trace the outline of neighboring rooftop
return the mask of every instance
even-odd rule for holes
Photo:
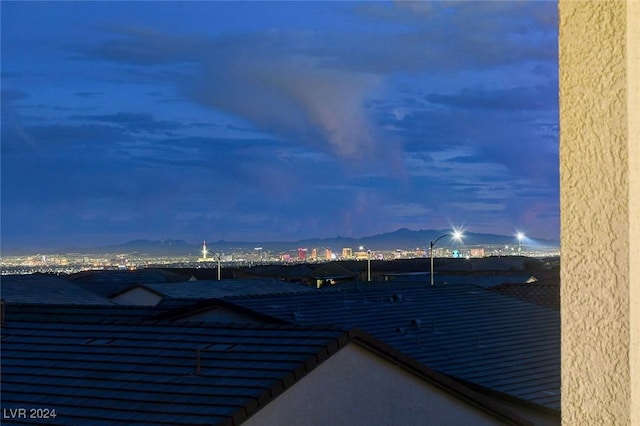
[[[178,298],[183,299],[190,298],[194,299],[213,298],[219,298],[236,295],[246,295],[251,294],[255,295],[272,294],[288,294],[301,292],[306,293],[313,293],[316,289],[298,284],[290,283],[273,279],[249,279],[247,280],[227,280],[193,281],[177,283],[167,283],[149,284],[145,286],[169,298]]]
[[[112,304],[108,305],[48,304],[27,304],[5,303],[4,308],[5,320],[19,322],[26,321],[60,323],[93,323],[97,322],[110,323],[139,323],[143,321],[153,321],[155,317],[176,310],[176,305],[167,307],[118,305]]]
[[[357,330],[348,331],[331,327],[168,323],[126,324],[94,324],[24,322],[8,321],[2,327],[2,406],[6,409],[55,409],[56,418],[43,420],[48,424],[207,425],[238,425],[256,415],[255,424],[264,424],[259,420],[260,410],[269,405],[284,392],[305,381],[318,366],[331,364],[333,368],[316,377],[324,384],[342,377],[351,361],[363,360],[346,351],[347,361],[327,362],[349,345],[355,344],[383,363],[392,363],[389,370],[399,381],[406,380],[407,373],[432,390],[426,394],[426,401],[437,404],[430,399],[434,392],[448,394],[448,407],[454,399],[454,410],[440,410],[439,416],[461,417],[459,411],[469,412],[461,418],[476,425],[474,418],[482,419],[484,424],[531,424],[509,412],[493,405],[489,400],[454,381],[415,362],[382,343]],[[343,411],[342,418],[352,416],[352,424],[364,424],[357,414],[363,410],[378,410],[378,404],[368,407],[363,401],[389,405],[386,414],[407,417],[428,407],[423,403],[409,407],[413,400],[400,396],[401,406],[393,406],[371,381],[372,375],[359,373],[358,379],[376,389],[364,400],[359,392],[353,394],[348,386],[335,386],[331,389],[311,388],[316,395],[315,401],[334,395],[343,400],[345,394],[358,403]],[[5,416],[2,424],[23,424],[24,418]],[[396,392],[388,380],[376,383]],[[413,424],[422,424],[423,417],[413,417]],[[326,405],[321,410],[331,410],[331,404]],[[467,424],[459,420],[448,424]],[[306,398],[304,390],[297,398]],[[314,424],[324,424],[320,418]]]
[[[278,324],[290,324],[281,329],[295,328],[350,329],[357,327],[408,357],[420,362],[424,368],[435,370],[483,393],[556,416],[560,410],[560,317],[553,303],[559,303],[559,283],[556,273],[551,273],[541,281],[530,284],[523,283],[529,275],[496,272],[484,274],[483,286],[494,280],[510,279],[512,283],[499,285],[489,289],[465,283],[476,280],[476,275],[454,274],[450,284],[428,285],[422,282],[401,280],[365,282],[357,280],[346,285],[326,286],[320,291],[313,287],[270,279],[226,280],[150,283],[145,285],[103,282],[70,283],[52,275],[39,274],[1,277],[1,288],[5,317],[12,327],[17,324],[44,323],[24,335],[37,336],[43,340],[33,341],[33,351],[45,351],[45,344],[64,345],[65,330],[86,331],[100,341],[107,342],[102,326],[110,324],[119,330],[123,324],[147,330],[154,335],[167,331],[170,341],[176,327],[197,327],[177,324],[192,321],[215,322],[220,329],[242,329],[229,323],[244,323],[247,329],[278,329]],[[115,305],[107,296],[116,300],[127,295],[134,306]],[[3,371],[7,333],[2,328]],[[154,300],[147,307],[135,302],[152,296]],[[103,287],[104,296],[87,290]],[[120,287],[120,293],[112,294],[113,285]],[[212,324],[200,326],[209,330]],[[96,366],[101,371],[108,366]],[[44,330],[51,330],[51,338]],[[158,326],[157,330],[145,326]]]
[[[66,279],[72,282],[76,282],[88,284],[125,284],[123,285],[174,282],[186,281],[188,278],[167,269],[157,268],[144,268],[146,269],[123,270],[91,270],[80,272],[71,275]]]
[[[227,297],[227,301],[295,324],[329,324],[360,328],[413,358],[436,370],[483,388],[556,412],[560,411],[560,323],[559,312],[548,309],[472,285],[457,284],[453,285],[390,287],[372,285],[370,289],[361,287],[357,290],[303,294]]]
[[[98,305],[108,305],[113,303],[107,298],[79,287],[60,278],[54,275],[42,274],[33,274],[29,275],[4,275],[0,277],[0,294],[2,299],[8,303],[26,303],[57,304]]]
[[[560,289],[559,282],[547,282],[521,283],[506,283],[489,288],[489,290],[502,294],[513,297],[558,311],[560,310]]]
[[[65,277],[66,280],[87,290],[105,297],[110,298],[136,285],[142,285],[160,283],[175,283],[189,280],[188,278],[165,269],[154,269],[118,270],[95,270],[79,272]]]

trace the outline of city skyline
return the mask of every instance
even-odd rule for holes
[[[2,4],[2,246],[79,246],[113,244],[135,239],[160,239],[250,241],[289,241],[340,236],[356,238],[400,229],[442,229],[458,226],[478,232],[508,235],[519,232],[545,239],[559,240],[557,3],[546,2],[204,2],[186,3],[158,2],[15,2]]]

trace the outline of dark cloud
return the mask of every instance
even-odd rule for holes
[[[90,59],[101,58],[102,60],[140,65],[172,64],[178,62],[189,62],[198,57],[198,52],[203,48],[200,40],[187,37],[172,36],[153,29],[129,26],[131,27],[112,27],[110,31],[112,38],[89,47],[83,47],[77,46],[74,50]]]
[[[147,29],[120,28],[111,39],[84,50],[89,57],[134,65],[157,65],[190,62],[198,65],[200,70],[184,91],[195,100],[207,106],[243,117],[258,128],[281,137],[325,149],[345,158],[369,158],[394,149],[386,143],[388,136],[373,123],[365,104],[380,86],[382,76],[400,72],[449,72],[471,66],[489,68],[522,62],[551,61],[556,59],[555,48],[539,41],[554,36],[555,29],[541,22],[557,14],[551,5],[521,4],[517,6],[457,3],[430,4],[425,6],[401,3],[395,6],[369,5],[362,8],[361,15],[373,22],[380,21],[389,25],[376,32],[352,31],[331,34],[320,31],[271,31],[213,38],[178,36]],[[432,102],[494,108],[518,106],[541,108],[546,104],[535,97],[537,89],[521,87],[494,92],[478,90],[457,96],[433,94],[428,97]]]
[[[76,96],[86,99],[93,99],[104,95],[104,93],[100,92],[75,92]]]
[[[139,2],[98,6],[82,3],[83,13],[74,17],[76,6],[66,6],[65,22],[87,22],[89,27],[58,25],[55,46],[34,52],[15,48],[2,61],[19,72],[2,89],[3,242],[31,234],[75,236],[78,240],[111,236],[114,243],[131,236],[150,238],[275,240],[342,235],[367,235],[401,228],[445,228],[456,222],[469,223],[475,231],[495,231],[501,227],[526,223],[552,235],[558,228],[556,3],[530,2],[273,3],[260,5],[271,12],[268,16],[231,15],[235,7],[254,12],[257,4],[181,3],[181,17],[193,16],[189,8],[206,9],[218,22],[195,28],[149,7],[144,14],[126,13],[145,9]],[[324,26],[305,8],[322,9],[331,25]],[[68,26],[87,37],[66,38]],[[100,27],[88,17],[102,10]],[[44,36],[28,33],[33,47]],[[55,4],[38,4],[42,14]],[[229,12],[227,24],[217,14]]]
[[[26,92],[19,90],[4,89],[0,92],[1,94],[1,98],[3,106],[7,103],[28,98],[30,96]]]
[[[119,126],[129,132],[136,133],[142,132],[153,133],[169,133],[171,131],[183,128],[183,124],[176,122],[160,120],[155,120],[151,114],[145,113],[115,113],[117,114],[99,115],[94,115],[72,116],[71,119],[75,120],[108,123]]]
[[[425,97],[429,102],[454,108],[488,110],[500,110],[517,111],[540,110],[557,109],[558,102],[557,91],[552,91],[548,86],[536,86],[534,87],[518,87],[502,89],[466,88],[459,92],[453,95],[429,94]]]

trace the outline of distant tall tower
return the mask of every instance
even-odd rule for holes
[[[206,260],[207,256],[207,252],[206,241],[203,241],[202,252],[202,259],[205,260]]]

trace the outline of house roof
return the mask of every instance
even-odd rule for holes
[[[53,408],[64,424],[154,424],[189,425],[204,424],[237,425],[252,415],[346,345],[356,343],[391,361],[432,384],[492,414],[507,424],[528,424],[521,419],[493,405],[482,396],[436,372],[428,369],[362,332],[328,327],[285,325],[247,325],[172,323],[167,322],[139,324],[93,324],[22,322],[7,321],[2,330],[2,408]]]
[[[93,270],[80,272],[67,276],[65,279],[70,282],[89,291],[107,298],[111,298],[124,292],[137,285],[143,285],[157,283],[173,283],[187,281],[186,277],[167,270],[156,268],[148,269],[124,270]]]
[[[552,309],[556,310],[560,310],[560,289],[559,282],[535,282],[533,283],[506,283],[489,288],[489,290],[497,292],[501,294],[517,298],[532,303]]]
[[[278,278],[303,278],[308,276],[313,269],[309,264],[294,264],[292,265],[267,265],[261,269],[262,268],[245,268],[244,271],[253,273],[257,275]]]
[[[54,275],[42,274],[32,274],[30,275],[3,275],[0,279],[0,292],[2,299],[9,303],[31,303],[54,304],[83,304],[85,305],[108,304],[114,303],[106,298],[68,282]]]
[[[353,278],[356,274],[355,272],[343,266],[339,263],[335,262],[331,262],[323,265],[313,270],[309,275],[310,276],[317,279],[328,279]]]
[[[196,281],[176,283],[169,283],[149,284],[144,286],[167,297],[183,299],[192,298],[192,299],[219,298],[232,295],[261,294],[289,294],[299,292],[313,292],[314,289],[302,285],[290,283],[273,279],[251,279],[247,280],[222,280]]]
[[[169,270],[158,268],[143,268],[145,269],[125,270],[92,270],[79,272],[69,276],[68,280],[74,282],[79,282],[87,284],[122,284],[127,285],[186,281],[185,277]]]
[[[146,320],[154,320],[155,317],[175,310],[175,306],[169,306],[165,307],[153,306],[111,305],[79,305],[57,304],[24,304],[6,303],[4,307],[6,320],[20,322],[25,321],[48,322],[89,323],[99,322],[110,323],[121,323],[140,322]]]
[[[560,313],[472,285],[452,285],[389,286],[373,285],[369,288],[362,286],[358,290],[258,296],[228,297],[228,301],[253,310],[298,324],[330,324],[360,328],[409,356],[436,370],[492,392],[516,399],[521,402],[556,413],[560,411]]]

